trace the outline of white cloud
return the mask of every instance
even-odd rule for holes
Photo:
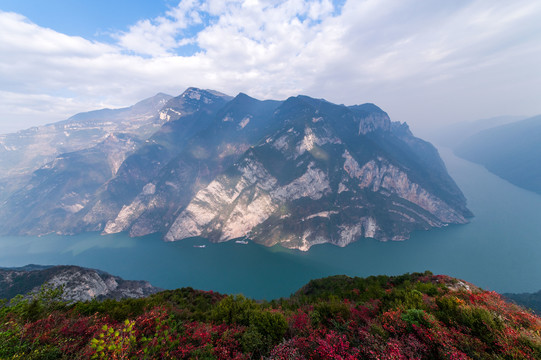
[[[160,16],[154,19],[146,19],[139,21],[134,25],[130,27],[128,31],[120,33],[114,36],[122,48],[140,54],[152,56],[159,56],[168,55],[173,49],[183,45],[185,41],[177,40],[178,36],[182,34],[182,31],[192,25],[202,23],[197,10],[200,5],[199,1],[193,0],[182,0],[178,6],[168,11],[164,16]]]
[[[410,0],[348,0],[339,12],[330,0],[184,0],[160,17],[142,20],[114,36],[111,44],[94,42],[78,37],[68,36],[32,23],[19,14],[0,12],[0,90],[5,96],[0,97],[0,133],[8,129],[9,120],[31,125],[63,119],[77,111],[99,106],[125,106],[160,91],[176,95],[188,86],[213,88],[233,95],[241,91],[260,98],[281,98],[302,93],[342,103],[376,102],[398,120],[422,124],[432,120],[451,121],[511,113],[530,114],[541,111],[541,104],[530,95],[541,92],[541,76],[538,65],[541,61],[541,2],[520,0],[514,2],[485,0],[445,2]],[[177,55],[180,47],[193,44],[198,50],[190,56]],[[54,105],[44,107],[46,101]]]

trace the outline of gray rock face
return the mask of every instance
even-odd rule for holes
[[[155,200],[149,204],[142,204],[147,200],[152,199],[154,193],[158,198],[161,192],[156,192],[156,185],[152,181],[161,175],[167,165],[184,150],[190,139],[206,129],[213,120],[216,112],[231,98],[226,95],[213,91],[189,88],[182,95],[170,99],[159,112],[159,117],[166,123],[148,139],[132,154],[126,159],[115,176],[101,187],[94,198],[84,210],[78,218],[73,221],[74,226],[69,232],[92,231],[104,231],[108,233],[128,230],[136,219],[140,216],[151,206],[158,204]],[[162,227],[158,226],[149,232],[160,231]],[[150,191],[153,186],[154,190]]]
[[[373,104],[345,106],[303,96],[293,97],[283,102],[258,100],[241,93],[234,98],[213,91],[190,88],[181,95],[168,100],[155,117],[163,125],[151,137],[139,143],[125,141],[125,146],[109,147],[104,143],[97,149],[59,156],[54,162],[35,172],[27,186],[0,204],[0,221],[11,216],[13,225],[0,227],[0,232],[16,234],[42,234],[50,232],[72,234],[84,231],[101,231],[105,233],[129,232],[132,237],[161,232],[169,242],[199,235],[219,242],[247,236],[256,242],[270,246],[276,244],[305,251],[315,244],[328,243],[345,246],[363,236],[383,240],[405,240],[415,230],[465,223],[470,215],[465,198],[447,172],[435,148],[430,144],[413,136],[407,125],[393,122],[386,113]],[[0,188],[11,184],[0,182]]]
[[[269,131],[274,125],[270,119],[279,102],[273,101],[260,101],[240,93],[215,114],[211,124],[188,141],[180,153],[165,166],[152,181],[148,183],[130,203],[125,203],[117,216],[108,221],[104,233],[127,231],[134,237],[156,232],[166,233],[181,209],[185,207],[197,192],[209,184]]]
[[[161,290],[144,281],[129,281],[98,270],[83,268],[76,266],[55,266],[53,267],[42,267],[34,268],[30,267],[10,269],[0,269],[0,298],[11,298],[18,294],[30,296],[40,291],[42,285],[47,285],[53,288],[63,288],[62,300],[69,302],[111,298],[116,299],[145,297]]]
[[[407,149],[416,141],[403,142],[393,134],[388,116],[380,113],[359,118],[359,109],[348,111],[325,103],[323,108],[318,108],[312,100],[308,103],[299,98],[288,101],[295,111],[283,112],[283,127],[274,134],[266,137],[246,153],[227,171],[198,192],[176,218],[164,239],[171,241],[197,236],[207,237],[214,241],[226,241],[245,236],[265,245],[281,244],[286,247],[308,250],[312,245],[329,242],[339,246],[345,246],[361,237],[370,237],[382,240],[405,240],[413,229],[439,227],[452,223],[465,223],[469,212],[455,208],[437,195],[450,190],[442,187],[434,191],[413,180],[416,175],[412,170],[397,163],[397,159],[379,147],[369,135],[375,133],[401,145]],[[352,137],[342,136],[332,124],[334,112],[342,112],[340,121],[356,130]],[[356,145],[363,142],[370,146],[359,149]],[[438,168],[439,175],[448,176],[443,168]],[[458,190],[451,185],[451,192]]]

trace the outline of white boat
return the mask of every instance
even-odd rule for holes
[[[207,246],[205,245],[193,245],[193,247],[198,248],[204,248]]]
[[[235,243],[240,244],[244,244],[244,245],[248,244],[248,241],[246,240],[236,240]]]

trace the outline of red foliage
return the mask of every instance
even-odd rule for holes
[[[437,298],[426,294],[416,297],[417,302],[399,303],[405,294],[419,292],[414,284],[405,292],[398,283],[389,287],[384,298],[357,303],[353,299],[363,294],[355,288],[351,293],[352,299],[340,302],[320,300],[314,305],[276,307],[270,311],[285,315],[289,326],[284,339],[272,349],[268,347],[263,356],[278,360],[303,359],[340,359],[344,360],[363,359],[441,359],[460,360],[478,358],[536,359],[541,351],[541,319],[512,304],[506,303],[498,293],[442,287],[432,287],[430,294],[437,294]],[[221,360],[254,358],[255,354],[245,352],[247,339],[253,339],[254,325],[220,324],[187,320],[184,311],[168,303],[168,307],[157,307],[147,310],[123,324],[114,321],[104,315],[80,316],[71,311],[56,311],[44,318],[33,322],[25,322],[12,314],[6,315],[0,325],[0,331],[19,331],[21,339],[34,347],[49,346],[58,348],[66,358],[87,359],[101,352],[104,358],[148,359],[152,358],[179,359],[215,358]],[[423,282],[456,285],[451,277],[426,275],[420,278]],[[90,342],[104,339],[105,346],[91,347]],[[219,294],[208,292],[214,297],[219,298]],[[121,347],[108,346],[121,343]]]

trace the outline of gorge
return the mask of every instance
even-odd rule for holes
[[[159,94],[128,108],[79,114],[63,122],[33,130],[35,138],[46,139],[41,132],[55,132],[66,141],[49,141],[49,151],[18,168],[5,163],[4,189],[0,206],[0,233],[7,235],[69,235],[96,231],[108,234],[127,232],[133,237],[161,233],[168,242],[193,237],[204,237],[213,242],[221,242],[245,237],[265,246],[279,245],[292,249],[308,250],[311,246],[324,243],[345,246],[363,237],[381,240],[406,240],[413,231],[466,223],[473,214],[466,208],[466,199],[449,175],[436,149],[429,143],[414,137],[406,123],[392,122],[385,112],[373,104],[346,106],[304,96],[291,97],[284,101],[260,101],[242,93],[233,98],[215,91],[190,88],[176,98]],[[0,138],[8,158],[25,157],[28,150],[27,131]]]

